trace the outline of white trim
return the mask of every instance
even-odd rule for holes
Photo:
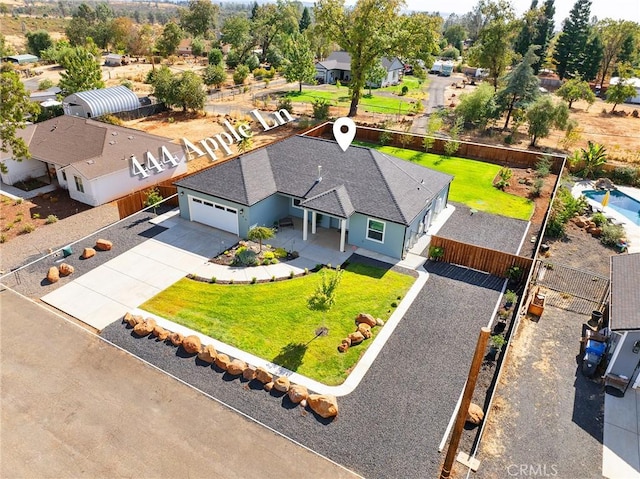
[[[76,189],[79,193],[85,193],[85,191],[83,183],[82,178],[81,176],[74,175],[74,182]]]
[[[385,235],[386,229],[386,222],[383,221],[375,218],[367,217],[367,220],[366,233],[365,237],[367,240],[382,244],[384,244]],[[377,231],[370,228],[369,225],[370,221],[374,221],[383,225],[382,235],[382,239],[380,240],[375,239],[369,237],[369,230],[378,232]]]

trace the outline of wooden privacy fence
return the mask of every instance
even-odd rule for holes
[[[167,198],[177,193],[177,187],[172,185],[157,185],[146,189],[135,192],[125,197],[121,198],[117,201],[118,209],[120,220],[145,208],[144,202],[145,202],[148,190],[155,187],[163,198]],[[163,203],[174,206],[178,206],[178,197],[176,196],[166,201]]]
[[[521,267],[523,278],[527,276],[533,263],[532,259],[515,255],[492,249],[473,245],[437,236],[432,236],[430,246],[437,247],[442,247],[444,251],[443,261],[450,263],[468,267],[476,270],[485,272],[503,278],[507,276],[507,270],[513,266]]]

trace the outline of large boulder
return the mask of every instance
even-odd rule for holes
[[[365,338],[363,334],[358,331],[349,334],[348,338],[350,339],[351,343],[352,346],[361,343]]]
[[[273,381],[273,375],[270,373],[265,369],[259,366],[256,370],[256,379],[263,383],[264,384],[266,384]]]
[[[46,277],[49,282],[52,283],[59,281],[60,277],[59,271],[57,267],[53,266],[49,268],[49,269]]]
[[[73,273],[74,273],[74,267],[66,263],[62,263],[59,267],[59,272],[61,276],[67,276]]]
[[[130,313],[126,313],[123,319],[130,325],[128,326],[134,327],[138,324],[144,321],[143,317],[139,315],[133,315]]]
[[[256,372],[255,368],[251,367],[252,366],[247,365],[242,374],[243,378],[247,381],[250,381],[256,378]]]
[[[202,347],[200,338],[194,335],[190,335],[185,337],[182,342],[182,346],[186,353],[191,354],[195,354],[200,352]]]
[[[217,352],[212,344],[207,344],[198,354],[198,358],[203,361],[209,364],[214,363],[217,356]]]
[[[356,323],[358,324],[363,323],[367,324],[372,327],[376,326],[376,320],[372,315],[365,313],[359,313],[359,314],[356,318]]]
[[[246,363],[243,361],[239,359],[235,359],[228,365],[227,372],[231,375],[232,375],[236,376],[241,375],[244,371],[246,367]]]
[[[367,339],[371,338],[372,334],[371,330],[371,326],[365,323],[359,323],[357,331],[359,332],[363,335],[365,339]]]
[[[157,325],[156,321],[149,317],[146,321],[136,324],[133,329],[134,333],[141,337],[146,336],[152,333]]]
[[[95,245],[95,249],[102,251],[107,251],[111,250],[113,245],[111,241],[103,239],[98,239]]]
[[[338,406],[336,396],[331,395],[310,394],[307,400],[309,407],[320,416],[324,418],[336,417],[338,413]]]
[[[217,367],[225,371],[227,371],[229,366],[231,362],[231,360],[228,355],[222,353],[218,353],[215,360],[215,363]]]
[[[287,393],[290,387],[290,382],[288,378],[283,376],[277,378],[274,382],[274,388],[278,391]]]
[[[96,252],[94,248],[84,248],[81,256],[83,259],[87,259],[92,257],[95,256]]]
[[[296,384],[290,386],[288,393],[289,398],[292,402],[297,404],[304,400],[308,398],[309,394],[307,388],[304,386]]]
[[[174,346],[179,346],[181,345],[184,338],[184,337],[181,333],[175,332],[169,335],[169,339]]]
[[[165,341],[168,337],[170,333],[169,331],[157,325],[156,326],[153,331],[152,334],[156,337],[161,341]]]
[[[467,416],[466,421],[471,423],[475,425],[479,425],[482,421],[484,417],[484,413],[482,408],[475,403],[471,403],[469,407]]]

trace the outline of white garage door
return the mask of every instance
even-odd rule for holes
[[[190,208],[191,220],[198,222],[226,231],[233,233],[238,234],[238,215],[237,210],[226,206],[190,196]]]

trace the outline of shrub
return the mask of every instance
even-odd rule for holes
[[[507,167],[503,167],[499,170],[498,175],[500,179],[495,185],[497,189],[504,190],[510,183],[509,181],[513,174],[512,170]]]
[[[244,64],[248,67],[249,71],[253,71],[259,68],[259,62],[260,64],[258,57],[254,54],[255,55],[251,55],[245,60]]]
[[[430,246],[429,249],[429,258],[434,260],[438,260],[444,256],[444,248],[437,246]]]
[[[403,96],[407,94],[409,90],[408,86],[407,85],[403,85],[401,89],[400,95]]]
[[[276,277],[274,274],[271,278],[271,282],[275,282],[276,278]]]
[[[254,69],[253,69],[252,73],[255,79],[258,80],[262,79],[267,76],[267,70],[263,68],[256,68]]]
[[[210,65],[218,65],[222,64],[223,58],[223,54],[221,50],[217,48],[213,48],[209,53],[208,56],[208,60]]]
[[[159,192],[158,188],[156,187],[147,190],[144,194],[146,195],[144,203],[144,207],[152,207],[155,214],[157,209],[158,205],[163,199],[162,195]]]
[[[245,266],[254,266],[258,264],[258,262],[256,253],[251,250],[246,249],[236,253],[235,260],[234,258],[234,263],[239,264]]]
[[[19,197],[19,198],[16,199],[15,204],[15,205],[19,205],[23,203],[24,201],[24,199]]]
[[[98,120],[104,123],[105,123],[117,126],[122,126],[124,125],[124,121],[116,116],[111,114],[107,114],[99,117]]]
[[[39,213],[35,213],[32,215],[32,219],[39,219],[41,215]]]
[[[541,194],[542,190],[544,186],[544,179],[542,178],[536,178],[534,181],[533,186],[531,192],[534,197],[539,197]]]
[[[591,219],[596,225],[596,226],[600,227],[607,223],[608,222],[606,216],[601,212],[595,212],[591,218]]]
[[[500,334],[496,335],[491,336],[490,343],[491,343],[491,347],[495,349],[501,349],[506,342],[505,338]]]
[[[0,244],[4,243],[8,240],[7,239],[5,235],[0,235]]]
[[[58,221],[58,217],[57,216],[52,214],[53,215],[48,215],[45,223],[48,224],[52,224]]]
[[[398,303],[394,301],[391,303],[391,307],[393,308],[397,308],[398,304]]]
[[[280,110],[284,109],[291,113],[293,112],[293,108],[291,98],[281,97],[278,101],[277,105],[277,109]]]
[[[256,277],[252,277],[251,282],[251,284],[256,284],[257,280],[257,278]]]
[[[235,85],[240,85],[244,83],[249,74],[249,68],[245,65],[239,65],[236,69],[233,74],[233,80]]]
[[[621,225],[605,224],[602,227],[602,234],[600,239],[603,244],[609,246],[614,246],[619,243],[621,239],[626,235],[624,229]]]
[[[294,272],[295,271],[291,270],[289,276],[289,277],[291,280],[294,276]]]
[[[35,226],[31,224],[28,223],[24,225],[20,232],[23,234],[28,234],[34,231],[35,230]]]
[[[273,252],[269,251],[268,251],[263,254],[263,259],[267,260],[271,260],[275,258],[275,254]]]
[[[389,144],[392,138],[392,133],[388,131],[385,130],[380,134],[379,139],[379,144],[383,146]]]
[[[612,180],[617,183],[631,186],[635,185],[639,178],[639,172],[638,168],[625,166],[623,167],[616,167],[613,171],[611,175]]]
[[[287,257],[287,253],[285,249],[283,248],[276,248],[274,252],[275,257],[280,259],[285,258]]]
[[[324,99],[317,99],[312,102],[313,118],[319,120],[326,120],[329,116],[329,109],[330,105],[328,101]]]
[[[217,282],[217,278],[215,276],[211,278],[211,283],[214,284]]]
[[[38,89],[42,91],[45,90],[46,90],[54,86],[54,82],[52,80],[48,79],[44,79],[40,81],[38,85]]]
[[[548,156],[543,156],[538,159],[536,166],[536,176],[540,178],[544,178],[550,174],[552,162]]]

